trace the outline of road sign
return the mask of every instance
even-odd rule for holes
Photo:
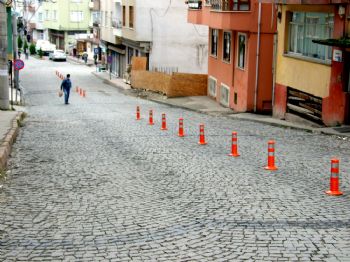
[[[16,70],[20,70],[24,68],[24,64],[23,60],[19,59],[16,59],[14,62],[14,69]]]
[[[99,51],[99,48],[94,48],[94,54],[98,55]]]

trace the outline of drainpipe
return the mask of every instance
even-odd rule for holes
[[[273,110],[275,102],[275,95],[276,77],[276,70],[277,58],[277,54],[278,36],[276,32],[274,35],[273,58],[273,65],[272,72],[273,76],[272,91],[272,110]]]
[[[257,102],[258,84],[259,77],[258,75],[259,71],[259,67],[260,43],[260,36],[261,18],[261,2],[259,2],[258,15],[258,31],[257,42],[256,59],[256,74],[255,85],[254,102],[254,112],[258,111],[257,110]]]

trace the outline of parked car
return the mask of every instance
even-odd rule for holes
[[[62,50],[54,50],[53,52],[49,54],[49,59],[54,61],[59,60],[66,61],[67,57],[64,51]]]

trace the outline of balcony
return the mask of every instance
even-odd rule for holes
[[[241,11],[249,11],[250,9],[250,0],[210,0],[211,10],[214,11],[224,12]]]
[[[36,9],[34,5],[30,4],[28,7],[28,12],[33,13],[37,12],[36,11]]]
[[[122,21],[117,19],[112,19],[111,23],[113,28],[121,29],[122,27]]]
[[[93,0],[89,2],[93,2],[93,5],[92,10],[95,11],[100,11],[100,0]]]
[[[188,2],[187,0],[188,8],[191,10],[198,10],[202,9],[202,0],[189,0]]]
[[[207,1],[203,0],[202,3],[201,9],[194,9],[194,6],[189,6],[188,13],[188,22],[194,24],[206,25],[212,28],[221,29],[226,29],[230,28],[235,30],[248,31],[256,27],[255,21],[257,14],[250,8],[254,7],[250,5],[250,0],[213,0]],[[189,0],[188,4],[195,2]]]

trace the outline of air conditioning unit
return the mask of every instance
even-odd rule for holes
[[[217,80],[214,78],[210,76],[209,75],[208,82],[208,94],[213,97],[216,97],[216,92]]]
[[[220,89],[220,103],[225,106],[228,107],[229,105],[229,87],[223,84],[221,84]]]

